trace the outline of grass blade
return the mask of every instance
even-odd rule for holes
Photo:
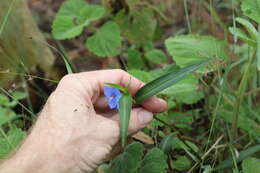
[[[69,62],[68,63],[68,59],[67,59],[64,57],[63,56],[63,60],[65,64],[66,69],[68,74],[72,74],[73,72],[72,68]]]
[[[259,72],[260,70],[260,23],[258,26],[258,32],[257,41],[258,39],[257,44],[257,61],[256,59],[257,63],[257,68]]]
[[[173,85],[179,81],[184,78],[188,75],[197,70],[208,63],[211,59],[209,59],[196,64],[195,64],[188,66],[173,72],[171,72],[160,77],[150,82],[141,88],[137,93],[135,97],[135,99],[137,103],[141,103],[142,102],[150,97],[155,95],[161,91]]]
[[[128,92],[127,94],[123,94],[120,100],[119,110],[120,120],[120,134],[122,147],[124,147],[126,145],[126,141],[128,133],[128,129],[131,112],[132,106],[132,98],[130,94]]]
[[[11,12],[16,1],[17,0],[13,0],[10,5],[6,14],[4,17],[3,21],[0,27],[0,38],[1,36],[3,31],[5,26],[6,26],[7,22]]]

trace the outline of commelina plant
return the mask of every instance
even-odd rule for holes
[[[131,95],[128,90],[128,87],[123,87],[119,85],[115,84],[106,84],[109,86],[104,86],[104,94],[107,98],[108,104],[111,109],[117,109],[119,110],[120,120],[120,129],[121,143],[123,147],[125,146],[126,142],[127,134],[129,123],[133,102],[137,103],[138,104],[164,90],[173,85],[193,72],[199,69],[210,62],[213,59],[208,59],[206,60],[186,67],[178,70],[176,71],[170,72],[148,83],[138,90],[138,91],[133,99]],[[120,91],[120,89],[122,91],[122,95]]]

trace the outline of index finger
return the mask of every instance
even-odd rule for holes
[[[89,84],[93,87],[90,87],[94,90],[90,93],[94,94],[91,96],[94,96],[96,92],[99,96],[101,92],[102,94],[105,83],[111,83],[118,84],[124,87],[127,87],[129,83],[129,91],[134,97],[137,92],[144,84],[143,82],[132,76],[126,72],[122,70],[118,69],[115,70],[104,70],[87,72],[79,73],[79,75],[80,75],[89,81]],[[154,112],[160,112],[165,111],[167,107],[167,103],[163,100],[156,97],[152,97],[140,104],[149,111]]]

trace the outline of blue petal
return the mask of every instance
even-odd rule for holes
[[[120,106],[119,101],[117,105],[116,104],[116,109],[119,110],[119,104]]]
[[[113,109],[117,107],[118,102],[116,100],[112,99],[108,104],[111,110],[112,109]]]
[[[116,96],[121,95],[120,90],[116,88],[113,88],[112,93],[112,94]]]
[[[104,95],[107,97],[111,97],[112,95],[113,88],[108,86],[104,86],[103,90],[104,88]]]

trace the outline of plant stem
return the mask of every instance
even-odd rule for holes
[[[187,22],[188,28],[189,33],[191,33],[191,26],[189,14],[187,4],[187,0],[184,0],[184,8]]]
[[[240,108],[246,89],[246,87],[250,73],[250,68],[252,63],[255,56],[255,51],[254,54],[250,57],[249,58],[248,62],[246,67],[241,81],[239,87],[237,94],[237,103],[236,101],[235,106],[233,114],[233,118],[231,130],[231,138],[234,139],[237,137],[237,127],[239,116]]]

